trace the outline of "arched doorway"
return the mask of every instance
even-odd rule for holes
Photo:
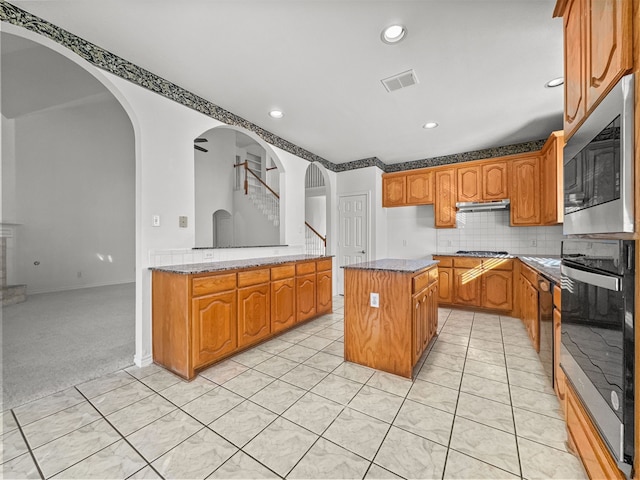
[[[252,133],[242,129],[228,126],[219,126],[204,132],[194,140],[195,218],[195,242],[197,247],[231,247],[270,246],[284,244],[285,231],[280,198],[283,194],[284,174],[281,161],[271,147]],[[217,222],[221,222],[227,229],[222,244]],[[220,213],[217,217],[215,213],[225,211],[229,216]]]
[[[213,213],[213,247],[230,247],[234,244],[233,235],[233,221],[232,216],[228,211],[221,209]]]
[[[327,249],[327,238],[329,207],[327,201],[327,184],[324,173],[315,163],[311,163],[307,168],[305,175],[305,248],[307,254],[314,254],[318,255],[325,254]]]
[[[3,261],[7,283],[26,284],[27,302],[3,307],[3,398],[6,409],[133,364],[136,326],[136,165],[135,130],[128,107],[101,81],[77,62],[47,46],[47,40],[3,31],[0,42],[2,58],[2,146],[2,222],[15,224]]]

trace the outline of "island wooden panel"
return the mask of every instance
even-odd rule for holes
[[[345,360],[412,379],[413,366],[435,332],[437,323],[437,275],[431,276],[432,283],[420,292],[414,292],[413,281],[416,274],[381,270],[346,269],[345,276]],[[369,306],[371,292],[379,293],[379,308]],[[414,313],[416,302],[418,311]],[[438,269],[435,265],[431,269]]]
[[[317,260],[304,260],[282,265],[270,265],[227,271],[196,274],[173,273],[156,270],[152,271],[152,341],[154,362],[187,379],[193,378],[196,371],[286,330],[301,321],[332,311],[331,271],[332,263],[331,257]],[[316,298],[316,269],[321,288]]]

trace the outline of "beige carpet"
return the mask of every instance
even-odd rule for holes
[[[32,295],[24,303],[2,307],[2,370],[3,410],[11,408],[133,364],[135,325],[135,283],[81,289],[62,292]]]

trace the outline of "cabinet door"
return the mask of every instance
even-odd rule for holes
[[[538,292],[535,286],[534,286],[527,280],[525,280],[525,294],[526,302],[525,313],[526,311],[525,321],[528,326],[528,332],[531,340],[536,352],[539,352],[540,345],[539,344],[538,297]]]
[[[540,162],[539,157],[530,157],[525,159],[514,160],[512,164],[512,183],[513,187],[511,205],[511,224],[515,226],[532,226],[541,224],[540,191]]]
[[[423,343],[422,347],[424,352],[431,339],[436,334],[437,328],[437,319],[438,315],[437,306],[437,299],[438,291],[437,284],[433,284],[429,289],[425,299],[425,316],[424,320],[425,322],[423,332]]]
[[[237,340],[236,295],[235,291],[230,291],[192,299],[192,351],[194,368],[210,363],[235,350],[237,346]]]
[[[456,177],[454,168],[435,172],[435,197],[434,202],[435,224],[436,228],[455,228],[456,224],[456,209],[455,205],[457,196],[456,193]]]
[[[564,409],[565,389],[564,374],[561,370],[560,364],[561,360],[560,351],[561,353],[561,314],[558,309],[554,308],[553,313],[554,343],[554,377],[555,381],[554,388],[557,395]]]
[[[483,293],[482,306],[486,308],[507,311],[513,310],[513,277],[512,272],[495,270],[485,270],[483,273]]]
[[[562,145],[558,145],[561,141],[557,139],[547,144],[546,149],[543,149],[541,160],[542,164],[542,186],[541,211],[542,223],[546,225],[561,223],[563,219],[562,204],[563,200],[559,195],[562,191],[562,187],[559,183],[562,176]]]
[[[424,295],[423,291],[412,297],[412,305],[413,309],[412,318],[412,364],[414,365],[422,355],[423,337],[423,318],[422,299]]]
[[[429,204],[433,203],[433,172],[421,172],[419,173],[407,174],[406,178],[407,194],[407,205],[413,205]]]
[[[482,189],[481,166],[477,166],[473,167],[457,168],[457,201],[462,202],[473,202],[482,200]]]
[[[633,67],[632,51],[631,16],[632,2],[624,0],[587,0],[586,18],[587,22],[586,31],[586,77],[587,81],[586,96],[586,107],[587,111],[591,110],[618,80]]]
[[[564,129],[565,135],[569,138],[586,114],[586,90],[585,44],[586,40],[584,15],[587,0],[569,0],[563,18],[564,38],[565,88]]]
[[[295,280],[294,277],[271,282],[271,332],[274,333],[288,328],[294,325],[296,320],[295,297]]]
[[[438,271],[439,276],[438,279],[438,299],[440,303],[449,304],[453,303],[453,277],[451,268],[440,268],[439,266]]]
[[[383,207],[390,207],[406,205],[406,178],[405,174],[400,176],[383,176],[382,180],[383,192]]]
[[[267,283],[238,289],[238,345],[240,347],[256,343],[270,334],[270,285]]]
[[[312,317],[316,314],[316,274],[307,274],[309,275],[299,276],[296,279],[297,323]]]
[[[316,314],[329,313],[332,311],[332,271],[324,271],[317,273],[316,281]]]
[[[481,306],[481,298],[480,294],[481,290],[481,282],[482,272],[481,268],[469,269],[454,268],[454,301],[453,303],[462,305]]]
[[[482,166],[482,192],[483,200],[500,200],[509,198],[508,191],[508,167],[506,162],[499,162],[492,164],[487,164]]]

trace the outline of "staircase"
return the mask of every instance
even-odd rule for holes
[[[275,227],[280,226],[280,216],[279,197],[266,188],[266,186],[259,182],[255,184],[251,183],[248,186],[248,195],[253,204],[268,220],[272,222]]]

